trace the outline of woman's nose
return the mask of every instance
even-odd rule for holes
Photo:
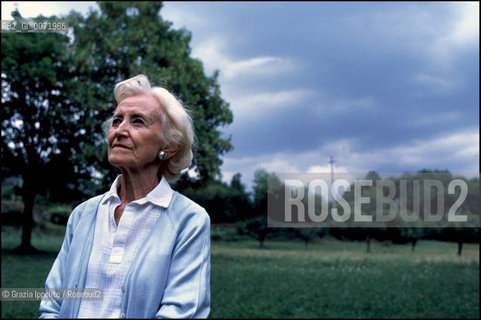
[[[114,127],[111,128],[114,130],[114,134],[117,136],[126,136],[128,133],[128,124],[126,121],[122,121],[121,123]]]

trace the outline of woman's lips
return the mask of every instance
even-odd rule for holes
[[[117,148],[130,149],[130,148],[124,145],[120,144],[114,144],[112,148]]]

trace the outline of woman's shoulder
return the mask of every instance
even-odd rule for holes
[[[173,194],[171,202],[167,211],[170,212],[173,219],[180,223],[184,223],[188,220],[194,220],[198,222],[202,221],[210,223],[210,218],[206,210],[201,206],[186,196],[176,191]]]
[[[77,220],[90,214],[95,213],[101,200],[103,196],[103,194],[91,198],[81,203],[74,208],[70,216],[70,220]]]

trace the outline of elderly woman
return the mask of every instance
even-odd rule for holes
[[[74,209],[68,221],[64,242],[46,281],[46,289],[65,288],[71,289],[92,288],[102,288],[103,299],[94,300],[80,299],[45,299],[40,303],[41,318],[55,317],[66,318],[170,318],[207,317],[210,309],[210,218],[204,209],[184,196],[172,190],[167,182],[178,177],[181,171],[190,165],[192,158],[191,148],[194,138],[192,120],[175,97],[163,88],[150,86],[148,79],[143,74],[116,84],[114,92],[118,106],[108,124],[108,161],[122,172],[116,179],[108,192],[84,202]]]

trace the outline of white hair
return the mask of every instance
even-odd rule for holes
[[[195,137],[192,119],[181,103],[176,97],[163,87],[151,87],[149,80],[145,75],[138,75],[134,77],[117,83],[114,89],[114,96],[118,105],[126,98],[133,96],[145,94],[151,95],[157,99],[161,105],[162,111],[160,120],[162,131],[160,135],[161,144],[177,150],[174,156],[163,162],[159,170],[159,174],[163,175],[167,180],[172,181],[179,177],[182,170],[190,166],[193,158],[192,147]],[[105,122],[104,129],[107,133],[110,128],[112,123],[112,118]]]

